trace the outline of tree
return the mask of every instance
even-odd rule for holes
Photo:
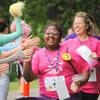
[[[23,19],[24,19],[29,23],[33,26],[32,27],[33,31],[32,32],[33,36],[43,32],[44,31],[42,31],[45,25],[50,22],[58,22],[63,26],[65,31],[72,25],[72,22],[74,14],[78,11],[84,11],[88,12],[94,16],[96,20],[97,24],[99,27],[100,28],[99,20],[100,16],[99,12],[100,10],[100,0],[70,0],[72,1],[68,0],[31,0],[33,1],[29,0],[23,0],[25,3],[24,15]],[[8,10],[10,4],[14,2],[17,2],[17,0],[9,0],[9,2],[5,0],[1,1],[0,0],[1,4],[0,2],[1,7],[0,5],[0,10],[3,14],[4,15],[8,16],[9,15]],[[7,16],[6,18],[8,18]]]

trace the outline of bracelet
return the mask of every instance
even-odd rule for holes
[[[79,82],[81,83],[78,85],[83,86],[86,82],[86,81],[80,80]]]

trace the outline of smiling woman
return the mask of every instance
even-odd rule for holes
[[[51,24],[47,26],[44,31],[44,37],[45,47],[34,53],[36,54],[33,55],[32,62],[32,67],[28,67],[31,66],[31,60],[25,63],[24,72],[24,78],[29,82],[33,80],[36,76],[39,78],[40,90],[40,98],[42,97],[43,100],[52,100],[50,99],[55,100],[64,99],[68,97],[70,96],[68,95],[64,95],[66,96],[60,95],[62,96],[58,95],[62,93],[67,93],[66,86],[66,81],[65,79],[67,72],[66,66],[68,65],[69,67],[69,64],[68,63],[64,63],[64,61],[62,61],[62,53],[66,51],[65,50],[61,45],[60,47],[60,43],[62,35],[62,30],[60,26],[61,25],[55,24]],[[64,79],[63,83],[62,81],[58,80],[57,82],[58,83],[62,83],[58,85],[59,88],[61,84],[63,84],[62,87],[64,84],[64,88],[65,87],[63,91],[66,91],[64,92],[55,89],[56,82],[53,80],[57,79],[55,78],[59,78],[59,79],[63,78]],[[58,81],[59,81],[61,82],[59,82]]]
[[[74,97],[70,100],[75,100],[75,96],[76,97],[81,94],[81,98],[78,100],[97,100],[98,97],[100,93],[100,71],[99,73],[100,66],[99,68],[100,62],[97,60],[99,56],[100,58],[100,41],[96,39],[96,38],[92,35],[97,33],[97,29],[96,24],[94,19],[89,13],[85,12],[77,12],[75,15],[73,23],[73,28],[76,35],[77,33],[77,37],[72,39],[67,40],[65,43],[65,44],[68,48],[68,54],[69,52],[72,58],[72,63],[75,67],[78,73],[84,73],[84,80],[87,76],[86,70],[87,71],[89,70],[85,69],[83,71],[83,68],[89,67],[90,71],[90,77],[87,83],[82,87],[81,87],[79,92],[72,94],[72,97]],[[79,83],[81,84],[85,82],[79,81],[81,82],[74,80],[72,81],[75,83],[74,86],[76,85],[78,88],[79,84]],[[73,83],[71,84],[72,86],[73,84]],[[83,59],[84,61],[81,60]]]
[[[61,40],[62,33],[59,27],[60,27],[60,26],[56,24],[54,25],[50,24],[52,25],[49,25],[45,30],[44,39],[45,45],[46,43],[46,47],[49,51],[50,48],[50,50],[54,50],[59,48],[59,43]]]
[[[44,36],[45,47],[34,53],[32,60],[32,63],[30,58],[25,64],[24,71],[24,78],[29,82],[33,80],[34,80],[35,77],[37,77],[39,78],[40,96],[41,97],[44,99],[49,100],[57,100],[62,99],[62,100],[70,97],[70,93],[71,94],[74,92],[70,89],[71,81],[72,83],[72,78],[75,74],[75,73],[72,68],[72,66],[69,62],[69,59],[71,62],[73,58],[72,57],[74,56],[69,56],[71,55],[67,53],[69,49],[67,49],[67,45],[61,45],[62,31],[60,25],[56,24],[50,24],[45,28],[44,33],[45,33]],[[80,83],[82,83],[83,81],[84,84],[78,85],[78,89],[79,88],[83,85],[87,82],[89,75],[89,71],[88,73],[89,67],[90,66],[83,66],[82,71],[79,73],[82,73],[83,77]],[[79,97],[79,95],[77,95],[76,99],[70,99],[73,100],[82,100]],[[68,60],[64,59],[66,55],[68,56],[67,59]],[[86,75],[84,77],[84,73],[85,71]],[[81,58],[81,62],[85,62],[82,60]],[[61,56],[64,54],[64,57]]]

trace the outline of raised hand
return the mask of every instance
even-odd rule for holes
[[[23,60],[24,58],[24,62],[26,62],[31,61],[33,53],[34,53],[32,49],[32,48],[24,50],[23,49],[24,56]]]
[[[32,38],[32,40],[30,37],[22,41],[22,45],[23,45],[25,49],[35,46],[38,46],[39,45],[40,39],[39,37]]]

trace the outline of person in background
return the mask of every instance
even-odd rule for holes
[[[69,39],[72,39],[76,37],[77,37],[77,35],[73,30],[73,28],[69,28],[67,32],[67,36],[64,36],[66,37],[62,40],[65,41]],[[100,33],[98,33],[96,34],[92,35],[99,40],[100,40]]]
[[[5,60],[5,62],[3,62],[3,59],[8,59],[6,58],[14,54],[14,56],[16,56],[15,59],[16,57],[15,61],[16,60],[21,58],[18,56],[18,58],[15,54],[17,52],[19,52],[19,50],[23,49],[23,45],[21,48],[21,44],[22,45],[20,41],[21,41],[19,38],[18,40],[14,40],[14,41],[1,47],[0,48],[1,54],[0,55],[0,59],[2,63],[1,65],[0,63],[0,95],[2,95],[1,98],[3,100],[7,100],[7,97],[9,89],[9,63],[11,63]],[[8,28],[6,22],[3,20],[0,21],[1,22],[0,25],[0,30],[2,31],[2,35],[4,31],[4,35],[8,36],[7,35],[8,33]],[[26,43],[27,44],[23,43],[24,45],[28,44],[29,42],[29,45],[32,41],[32,38],[31,41],[28,39],[28,43],[26,41]],[[18,31],[17,30],[18,24],[17,26],[15,21],[16,29],[14,32]],[[25,27],[24,25],[24,29],[22,26],[21,24],[22,30],[24,30],[23,32],[25,32]],[[23,56],[23,52],[21,55],[21,53],[18,55],[22,56]],[[26,48],[28,46],[24,47]],[[26,51],[24,52],[23,50],[24,54]],[[14,61],[14,59],[11,60]],[[25,40],[27,41],[27,39]]]
[[[0,35],[0,46],[4,46],[3,45],[12,41],[16,39],[22,35],[21,22],[20,24],[21,19],[17,17],[15,18],[16,22],[17,30],[16,31],[11,33],[12,34],[9,34],[5,35],[7,34],[2,34],[4,31],[4,33],[8,30],[6,22],[3,20],[0,21],[0,24],[2,24],[0,28],[1,28]]]
[[[62,57],[63,54],[67,53],[67,49],[66,46],[62,45],[60,45],[61,40],[62,36],[62,30],[60,26],[61,25],[55,24],[51,24],[47,26],[44,31],[44,37],[45,47],[35,52],[32,57],[32,55],[30,55],[30,58],[26,59],[25,62],[26,62],[24,67],[24,71],[23,75],[26,81],[30,82],[30,81],[34,80],[35,77],[37,77],[39,78],[40,96],[43,100],[47,99],[45,100],[68,100],[66,99],[70,97],[70,95],[69,93],[73,93],[73,91],[71,91],[70,87],[72,80],[72,76],[76,75],[75,74],[71,65],[69,61],[66,61],[69,59],[64,59],[67,57]],[[83,75],[84,79],[79,83],[85,84],[87,81],[89,77],[89,67],[87,63],[85,64],[88,66],[82,66],[81,72]],[[78,96],[75,100],[80,100]],[[80,61],[84,62],[83,60]],[[31,61],[32,58],[32,62]],[[69,60],[71,60],[70,58]]]
[[[0,39],[1,37],[0,42],[0,46],[4,45],[4,44],[14,40],[15,39],[16,39],[23,34],[22,33],[20,22],[20,19],[18,18],[16,18],[16,22],[17,30],[14,32],[10,34],[8,34],[8,27],[6,22],[2,19],[0,21]],[[9,68],[9,64],[7,63],[3,63],[5,64],[0,64],[0,96],[1,100],[7,100],[8,91],[9,87],[9,78],[8,74]],[[10,54],[5,55],[7,54],[2,52],[4,51],[3,50],[1,46],[0,51],[0,58],[3,54],[4,55],[6,56]],[[7,34],[9,35],[6,35]]]
[[[69,28],[67,32],[67,36],[64,36],[66,37],[62,40],[65,41],[71,38],[75,38],[77,36],[73,30],[72,26],[71,28]]]
[[[72,63],[75,67],[75,68],[79,73],[81,69],[83,69],[82,65],[84,65],[85,67],[84,63],[82,64],[81,59],[85,60],[88,64],[88,65],[90,68],[90,76],[89,80],[85,85],[80,88],[79,96],[80,95],[81,95],[81,99],[79,100],[97,100],[98,97],[100,93],[100,66],[99,68],[100,62],[100,41],[93,36],[94,35],[97,33],[97,29],[96,24],[94,19],[89,13],[83,12],[77,12],[74,18],[73,25],[73,29],[75,33],[78,36],[72,39],[70,39],[66,41],[64,41],[62,45],[64,45],[69,48],[67,48],[68,53],[72,56]],[[74,93],[74,94],[71,95],[74,97],[75,97],[78,95]],[[78,87],[77,81],[75,81],[75,83]],[[70,99],[73,100],[75,99]]]
[[[16,68],[17,76],[19,83],[19,91],[20,95],[23,95],[24,91],[24,82],[26,82],[23,77],[23,67],[24,63],[23,60],[18,60],[16,63]],[[18,46],[19,45],[21,41],[26,40],[29,36],[31,32],[31,30],[32,30],[30,25],[28,24],[23,20],[22,22],[21,20],[21,24],[23,32],[23,33],[22,37],[21,37],[14,41],[14,44]],[[10,30],[13,32],[16,31],[16,25],[14,20],[11,24]]]

